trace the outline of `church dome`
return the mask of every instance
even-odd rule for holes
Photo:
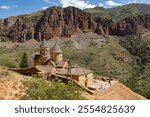
[[[40,47],[41,48],[48,48],[48,46],[45,39],[44,39],[41,44]]]
[[[62,51],[57,43],[56,43],[52,49],[51,48],[51,53],[58,53],[59,54],[60,53],[61,55]]]

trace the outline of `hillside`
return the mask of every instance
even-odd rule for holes
[[[132,58],[129,52],[120,46],[117,41],[112,40],[117,37],[110,37],[110,38],[105,45],[104,44],[101,48],[97,48],[95,47],[96,43],[89,47],[81,50],[71,49],[65,48],[63,49],[64,53],[64,58],[72,61],[72,64],[75,63],[79,64],[81,66],[89,69],[90,68],[94,73],[98,75],[111,77],[119,79],[121,81],[125,81],[126,79],[126,78],[130,77],[132,73],[132,69],[131,64],[133,63]]]
[[[29,59],[29,63],[31,63],[32,57],[33,49],[30,49],[22,47],[18,47],[17,48],[18,44],[14,45],[12,42],[12,44],[8,43],[6,43],[7,45],[6,47],[9,46],[9,48],[2,47],[1,49],[0,47],[0,56],[1,54],[0,59],[0,66],[4,66],[6,67],[13,68],[19,66],[19,64],[24,52],[28,53]],[[5,44],[3,43],[1,44],[0,45]]]
[[[115,21],[119,21],[127,17],[135,16],[145,14],[150,14],[150,5],[146,4],[127,4],[129,5],[125,5],[113,8],[108,8],[96,7],[91,9],[87,9],[83,10],[85,11],[92,14],[95,17],[102,17],[115,20]]]
[[[51,48],[55,43],[57,39],[58,43],[60,44],[63,51],[63,56],[65,60],[71,60],[71,64],[77,64],[84,68],[91,69],[95,75],[106,76],[117,79],[131,89],[137,93],[138,93],[149,99],[150,97],[149,89],[150,85],[149,78],[149,74],[150,68],[148,63],[145,63],[148,59],[146,61],[145,56],[149,53],[149,49],[146,45],[142,45],[146,43],[136,39],[131,38],[133,37],[126,38],[128,37],[109,36],[109,38],[104,39],[103,37],[96,34],[91,33],[89,34],[82,34],[74,35],[73,37],[69,38],[59,38],[61,39],[55,38],[48,41],[47,42]],[[0,48],[0,63],[2,66],[11,67],[18,67],[24,52],[27,53],[29,59],[28,60],[31,67],[32,63],[33,55],[38,52],[39,47],[38,49],[39,44],[34,40],[30,40],[23,43],[17,43],[11,47],[7,47],[12,44],[4,43],[9,44],[5,47]],[[128,51],[126,49],[131,48],[129,44],[128,45],[129,41],[133,47],[133,48]],[[141,61],[145,61],[143,65],[136,62],[140,60]],[[124,44],[124,47],[121,43],[121,39],[122,40]],[[0,45],[1,45],[5,44],[1,42],[1,43]],[[138,56],[140,57],[137,57],[137,50],[138,52]],[[128,40],[127,41],[123,41],[124,40]],[[142,48],[144,49],[139,49]]]
[[[122,84],[120,83],[116,83],[116,84],[107,90],[102,92],[103,93],[99,93],[97,96],[97,99],[107,100],[116,99],[121,100],[119,99],[128,100],[142,100],[147,99],[142,96],[134,92],[133,91]]]
[[[28,86],[29,85],[22,84],[22,82],[28,79],[28,80],[32,80],[30,82],[32,83],[32,87],[30,87],[31,92],[30,93],[34,90],[36,94],[37,93],[36,90],[42,91],[41,90],[45,91],[44,90],[44,89],[45,88],[41,89],[39,88],[43,85],[43,80],[42,83],[40,80],[36,79],[37,80],[33,82],[32,78],[30,78],[8,70],[3,68],[0,68],[0,99],[3,100],[17,100],[23,97],[27,94],[26,90]],[[99,94],[95,95],[94,97],[90,95],[85,92],[84,91],[82,95],[87,99],[100,99],[107,100],[105,99],[122,100],[130,100],[134,99],[137,100],[141,100],[145,99],[145,98],[135,93],[123,85],[119,83],[113,86],[105,92],[102,91],[101,93],[106,93],[104,94],[106,95],[102,94],[103,95]],[[34,88],[39,84],[41,85],[37,87],[40,87],[36,89],[34,89]],[[40,92],[39,91],[39,96],[40,96]],[[43,92],[42,92],[43,95],[45,93]],[[40,82],[38,82],[39,80]],[[61,83],[60,85],[62,85]],[[123,92],[125,93],[122,93]],[[44,100],[44,97],[43,98]]]
[[[88,99],[104,100],[143,100],[147,99],[142,96],[134,92],[133,91],[122,84],[121,83],[117,83],[115,84],[111,87],[104,91],[98,92],[100,91],[95,92],[95,93],[94,97],[93,95],[86,94],[88,93],[83,93],[84,96]]]
[[[24,94],[25,96],[25,89],[26,89],[22,83],[22,81],[26,79],[27,77],[28,76],[24,76],[14,72],[9,71],[6,69],[0,67],[0,100],[16,100],[23,96]]]

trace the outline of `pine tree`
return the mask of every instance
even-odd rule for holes
[[[28,58],[26,53],[24,53],[21,61],[19,65],[20,68],[27,68],[29,66],[28,63]]]

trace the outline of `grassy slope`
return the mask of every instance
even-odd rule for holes
[[[132,57],[129,52],[118,44],[118,42],[111,39],[109,39],[107,44],[100,49],[98,49],[94,47],[90,47],[86,49],[83,50],[79,50],[69,49],[70,50],[64,49],[65,53],[64,54],[65,58],[70,58],[68,59],[72,60],[72,63],[77,63],[82,66],[87,68],[91,68],[94,72],[95,74],[105,76],[113,77],[119,79],[121,82],[134,91],[142,95],[148,99],[150,99],[150,75],[150,64],[145,64],[142,70],[142,66],[139,66],[135,64],[134,60],[132,60]],[[120,54],[122,58],[125,58],[129,61],[124,62],[121,58],[119,59],[114,59],[116,58],[115,55],[120,56]]]
[[[145,14],[149,14],[150,12],[150,5],[142,4],[130,4],[122,6],[121,6],[114,8],[109,8],[107,9],[98,7],[91,9],[86,9],[85,11],[90,13],[94,15],[96,17],[102,16],[102,17],[114,19],[116,21],[118,21],[124,18],[137,15]]]
[[[72,65],[73,63],[77,63],[80,65],[84,67],[89,68],[93,70],[95,74],[106,76],[113,77],[117,78],[121,80],[125,80],[126,77],[130,77],[132,70],[131,64],[132,62],[130,54],[115,41],[110,39],[109,39],[107,44],[100,49],[98,49],[94,47],[90,47],[86,49],[82,50],[66,49],[64,49],[64,57],[69,59],[72,61]],[[127,63],[123,61],[115,59],[115,56],[120,55],[120,53],[122,53],[121,56],[122,56],[129,59],[129,60]]]
[[[16,48],[6,49],[2,49],[1,47],[0,52],[0,65],[3,66],[10,67],[14,67],[18,66],[20,62],[24,52],[26,52],[27,53],[29,57],[29,62],[31,60],[31,56],[30,58],[32,52],[33,51],[25,48],[20,48],[14,47]]]

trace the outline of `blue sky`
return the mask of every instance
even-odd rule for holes
[[[90,8],[92,8],[96,6],[102,6],[106,8],[109,8],[119,6],[126,4],[133,3],[141,3],[150,4],[150,0],[0,0],[0,18],[5,18],[10,16],[14,16],[17,15],[30,13],[35,12],[39,10],[45,9],[51,6],[63,6],[61,7],[73,6],[77,7],[81,9]]]

